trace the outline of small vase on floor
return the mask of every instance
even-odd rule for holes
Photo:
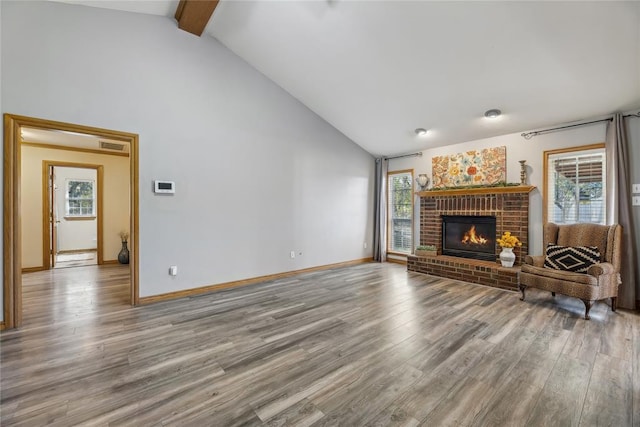
[[[513,248],[511,247],[503,247],[501,252],[499,256],[501,263],[503,267],[512,267],[516,258],[516,256],[513,252]]]
[[[118,260],[120,264],[129,264],[129,251],[127,245],[127,241],[122,241],[122,248],[118,255]]]

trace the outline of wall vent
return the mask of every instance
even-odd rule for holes
[[[100,148],[105,149],[117,151],[124,151],[125,147],[125,146],[126,145],[117,143],[102,141],[100,141]]]

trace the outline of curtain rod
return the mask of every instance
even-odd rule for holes
[[[421,152],[416,152],[418,153],[414,153],[408,154],[395,156],[389,157],[383,157],[383,158],[388,160],[401,158],[408,157],[421,156],[424,154]]]
[[[584,126],[597,123],[604,122],[609,122],[614,118],[610,117],[610,118],[581,123],[570,125],[552,128],[545,129],[538,131],[527,132],[520,134],[524,139],[529,140],[535,136],[555,131],[562,130],[570,128]],[[633,114],[624,115],[623,118],[632,117],[640,117],[640,112]]]

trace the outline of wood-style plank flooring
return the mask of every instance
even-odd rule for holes
[[[0,425],[43,425],[220,426],[249,425],[342,426],[640,426],[640,315],[625,311],[612,312],[602,301],[594,306],[590,322],[583,319],[583,302],[531,289],[522,303],[517,293],[408,272],[400,264],[368,264],[316,272],[196,297],[133,308],[127,307],[128,271],[124,266],[88,267],[33,273],[24,276],[24,328],[1,333]]]
[[[84,266],[93,265],[97,265],[97,255],[96,251],[84,251],[86,252],[65,253],[57,254],[55,259],[54,268],[66,268]]]

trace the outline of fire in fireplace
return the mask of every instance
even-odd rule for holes
[[[472,216],[450,215],[442,215],[442,254],[447,255],[484,260],[496,260],[496,248],[495,244],[496,234],[496,218],[493,216]]]
[[[463,237],[461,241],[463,244],[474,245],[484,245],[488,243],[488,239],[483,236],[476,233],[476,226],[472,224],[468,231],[465,232]]]

